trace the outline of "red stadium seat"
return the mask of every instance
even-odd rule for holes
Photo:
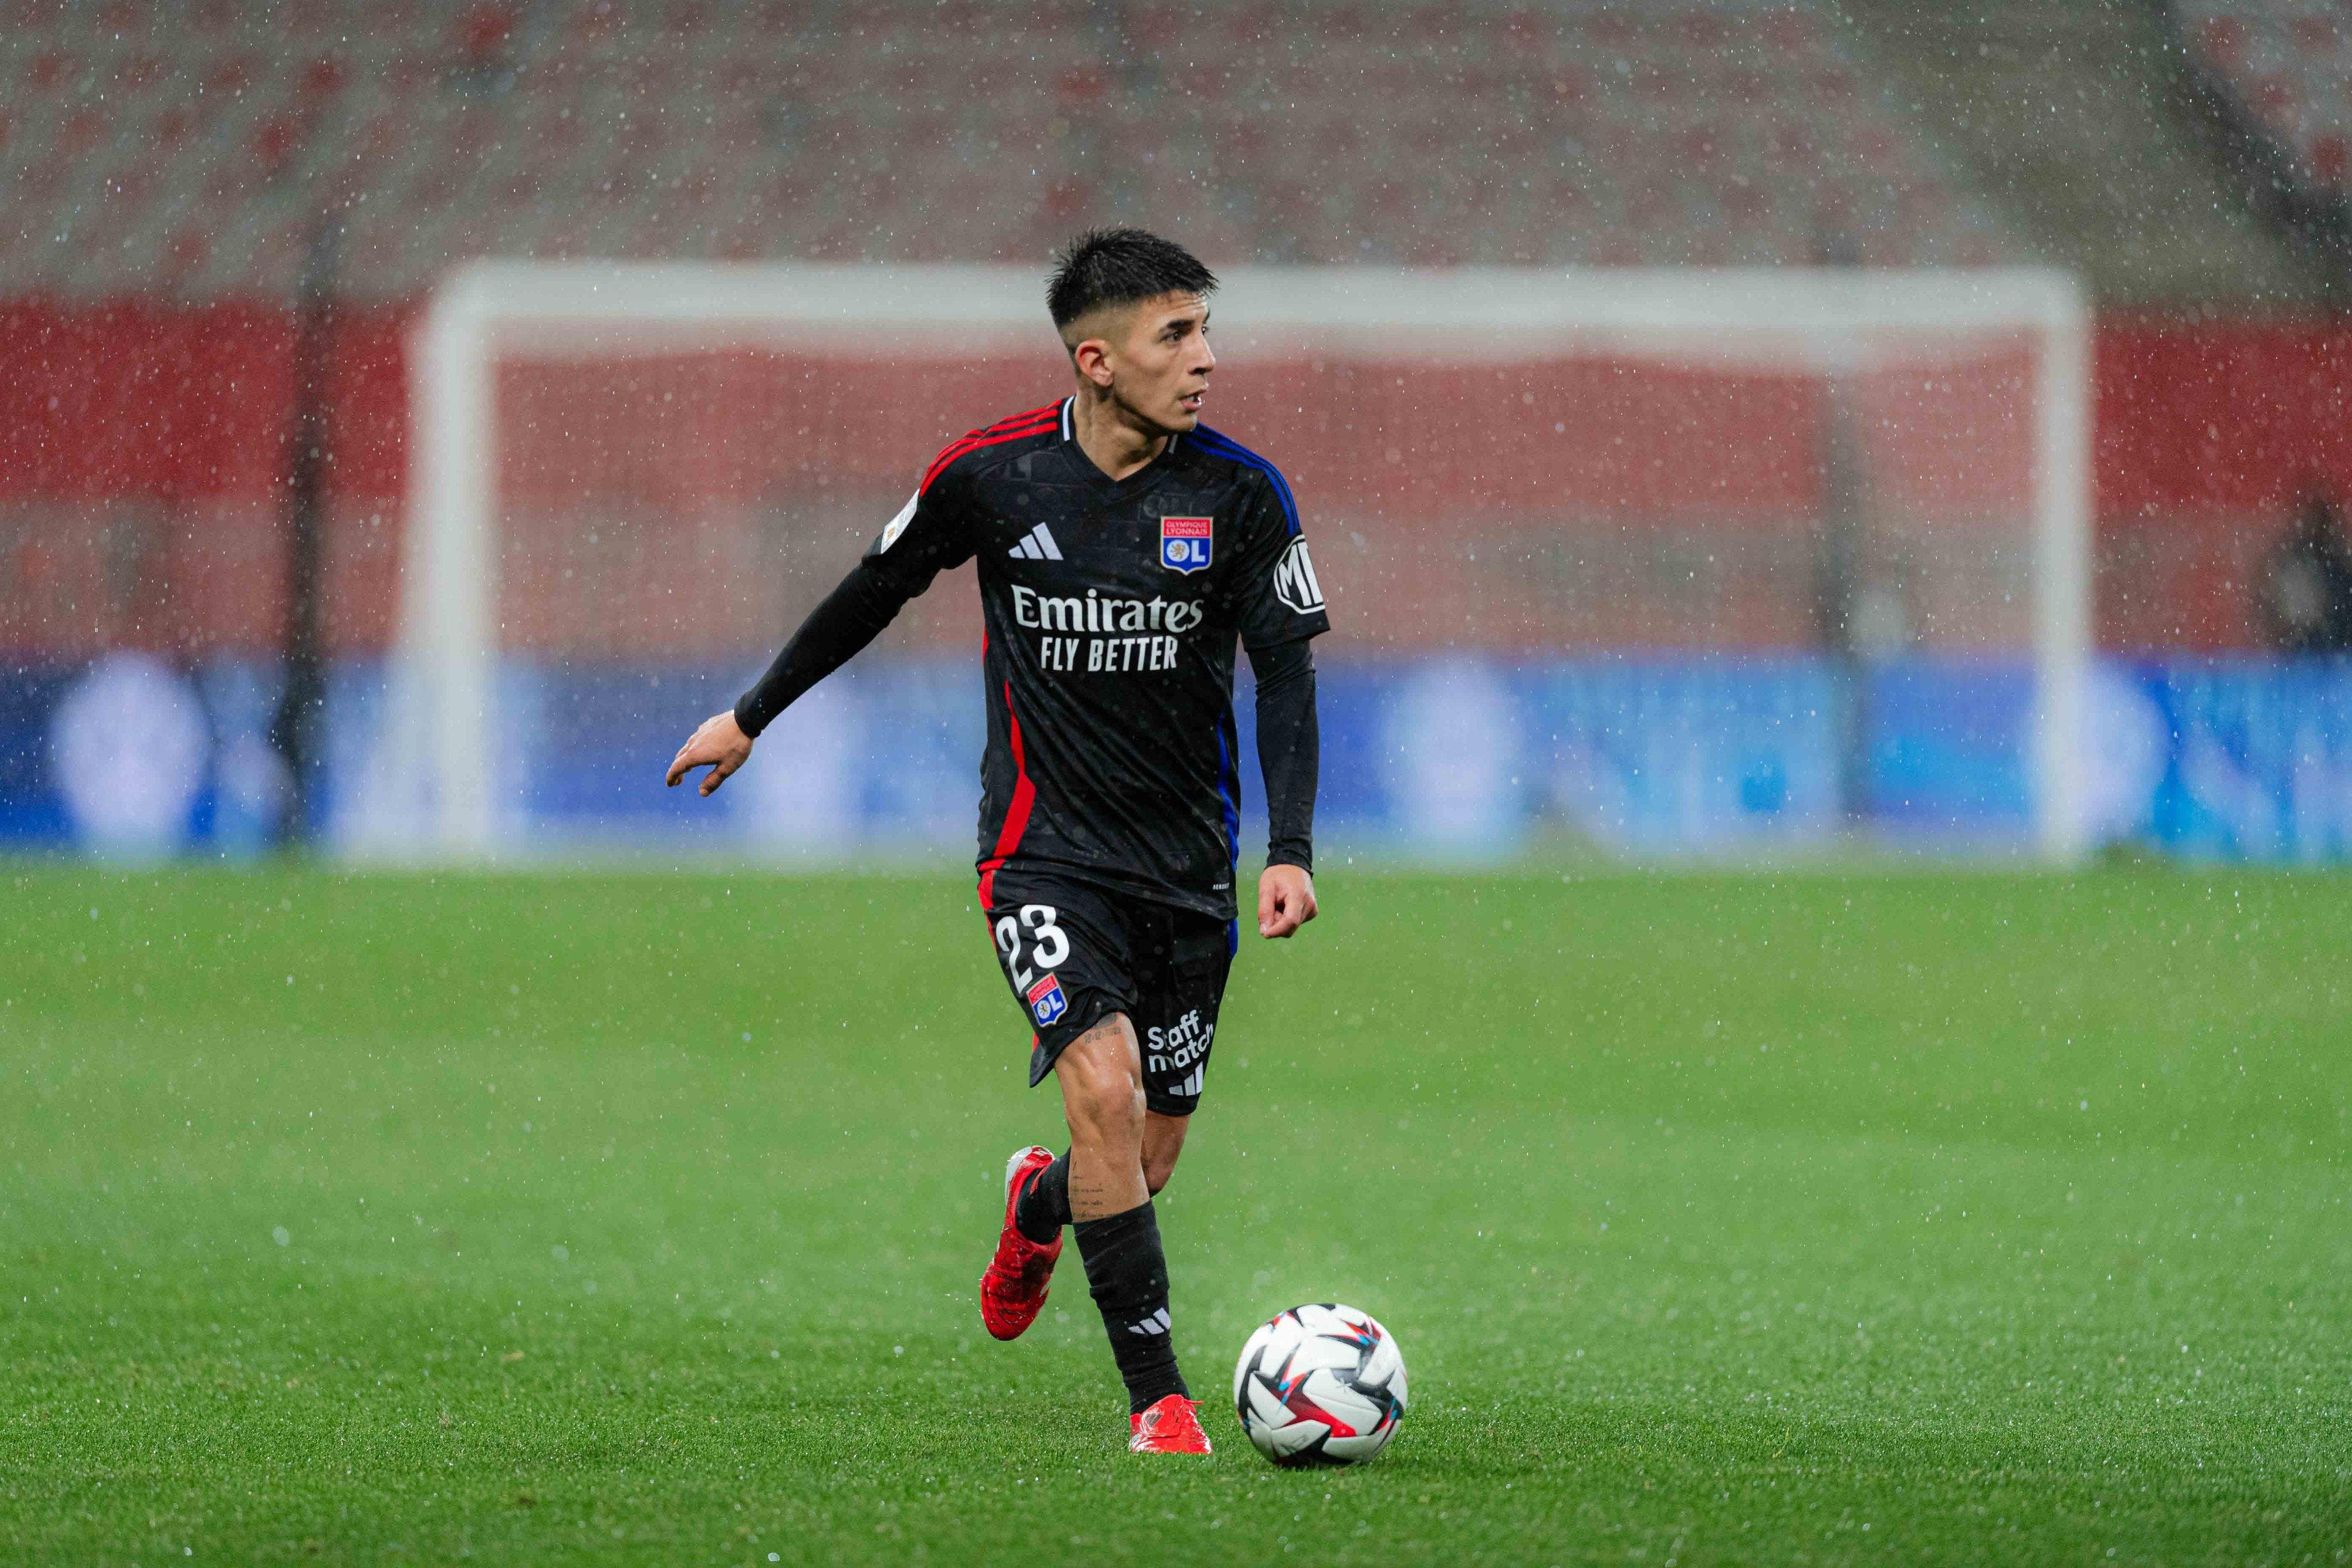
[[[2338,48],[2342,29],[2336,16],[2323,13],[2304,13],[2293,17],[2289,31],[2300,53],[2331,63]]]
[[[2342,131],[2329,131],[2313,137],[2310,146],[2310,160],[2315,178],[2324,189],[2339,193],[2346,192],[2347,180],[2347,138]]]
[[[2273,74],[2250,83],[2246,96],[2256,115],[2267,123],[2283,129],[2291,127],[2299,100],[2298,86],[2292,78]]]
[[[2199,43],[2207,57],[2226,68],[2235,69],[2244,57],[2250,29],[2245,19],[2235,15],[2208,17],[2200,24],[2197,34]]]
[[[489,64],[503,60],[515,36],[515,17],[502,6],[480,4],[467,13],[459,21],[455,40],[463,58],[473,64]]]

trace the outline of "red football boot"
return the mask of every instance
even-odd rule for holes
[[[1130,1451],[1138,1453],[1165,1453],[1208,1454],[1212,1452],[1211,1442],[1199,1423],[1195,1403],[1182,1395],[1169,1395],[1141,1412],[1131,1415]]]
[[[1002,1342],[1015,1339],[1032,1324],[1046,1300],[1050,1277],[1064,1247],[1061,1235],[1043,1246],[1030,1240],[1014,1226],[1014,1208],[1022,1190],[1056,1157],[1044,1146],[1033,1145],[1016,1152],[1007,1163],[1004,1217],[995,1253],[980,1283],[982,1316],[988,1332]]]

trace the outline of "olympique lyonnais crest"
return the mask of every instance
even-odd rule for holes
[[[1186,575],[1207,569],[1211,565],[1213,541],[1213,518],[1208,517],[1162,517],[1160,555],[1163,566]]]
[[[1031,986],[1025,993],[1025,998],[1034,1019],[1041,1026],[1050,1026],[1066,1011],[1066,999],[1055,976],[1048,973]]]

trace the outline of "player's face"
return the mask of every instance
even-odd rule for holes
[[[1215,358],[1207,341],[1209,306],[1201,296],[1178,293],[1140,304],[1130,308],[1108,360],[1114,396],[1147,426],[1169,433],[1190,431],[1198,424]]]

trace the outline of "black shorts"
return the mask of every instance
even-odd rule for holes
[[[1147,1107],[1164,1115],[1187,1116],[1197,1107],[1236,939],[1234,923],[1070,881],[997,873],[990,882],[986,914],[1001,966],[1033,1031],[1030,1086],[1042,1082],[1065,1047],[1113,1012],[1128,1015],[1140,1047]]]

